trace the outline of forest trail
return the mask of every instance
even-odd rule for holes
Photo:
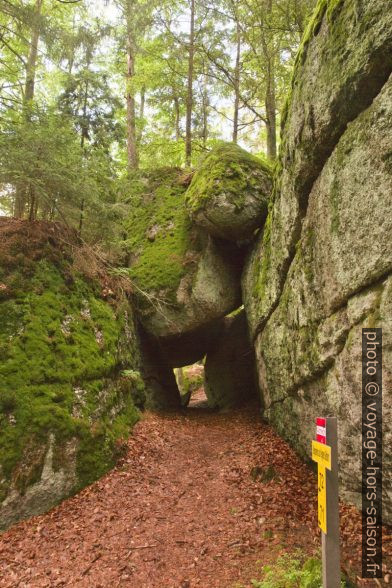
[[[192,406],[182,414],[156,415],[149,414],[136,426],[127,446],[127,453],[115,469],[76,496],[65,501],[48,513],[21,523],[0,536],[0,586],[9,588],[67,586],[77,587],[186,588],[228,588],[251,585],[251,579],[260,575],[260,568],[286,549],[292,550],[299,547],[311,553],[317,545],[315,477],[270,427],[260,422],[255,407],[221,415]]]

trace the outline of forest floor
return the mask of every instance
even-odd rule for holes
[[[310,554],[317,552],[320,541],[316,520],[316,476],[274,432],[269,426],[261,422],[254,407],[230,413],[211,412],[198,403],[199,396],[183,414],[147,415],[135,428],[124,457],[115,469],[77,495],[67,500],[49,512],[19,524],[0,536],[0,587],[48,587],[215,588],[250,587],[252,578],[259,577],[263,565],[274,560],[281,553],[298,549]],[[344,566],[358,572],[360,548],[360,516],[354,508],[342,504],[341,513]],[[381,585],[369,582],[363,586]]]

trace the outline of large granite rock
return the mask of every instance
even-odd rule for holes
[[[146,408],[154,411],[171,410],[179,409],[181,405],[180,391],[177,385],[172,363],[167,359],[159,343],[154,337],[143,331],[143,329],[139,329],[139,335],[142,363],[141,367],[143,379],[149,391],[145,404]]]
[[[298,57],[282,140],[281,169],[276,182],[274,204],[259,242],[250,254],[242,280],[244,302],[255,347],[260,386],[267,416],[280,432],[304,455],[309,456],[315,415],[334,414],[339,417],[339,446],[343,495],[360,505],[361,379],[361,327],[384,327],[384,383],[392,380],[390,327],[391,323],[392,221],[392,171],[391,160],[392,122],[392,79],[387,79],[392,70],[392,15],[387,0],[347,1],[321,2]],[[392,399],[387,383],[384,387],[384,467],[390,470],[392,437],[391,427]],[[392,520],[392,493],[385,484],[384,509],[385,521]]]
[[[129,186],[130,196],[128,200],[129,212],[125,225],[127,236],[123,246],[129,253],[129,274],[134,284],[139,316],[145,330],[159,339],[192,332],[226,315],[241,304],[240,276],[242,268],[242,254],[235,245],[215,239],[191,223],[185,205],[186,177],[180,169],[165,169],[138,175]]]
[[[95,260],[79,249],[73,234],[50,223],[31,223],[1,218],[0,223],[0,405],[0,529],[19,519],[47,510],[61,499],[97,479],[114,464],[121,448],[121,440],[127,437],[139,414],[136,405],[143,406],[145,398],[145,386],[140,374],[140,358],[132,311],[126,299],[118,297],[89,272],[96,268]]]
[[[213,149],[206,157],[194,176],[186,195],[187,206],[191,217],[196,224],[204,228],[213,236],[237,242],[249,240],[252,236],[255,230],[261,228],[267,215],[269,201],[272,189],[272,172],[268,164],[261,159],[248,153],[233,143],[222,143]]]
[[[248,270],[253,287],[246,289],[246,305],[252,333],[260,331],[277,305],[289,266],[295,253],[295,247],[301,232],[301,223],[306,211],[308,199],[312,186],[349,123],[371,104],[392,72],[392,14],[388,0],[320,0],[314,16],[307,29],[297,57],[291,90],[282,119],[283,130],[280,157],[280,171],[276,180],[274,201],[263,233],[249,263]]]
[[[207,354],[205,364],[205,391],[209,406],[213,408],[226,409],[241,406],[251,399],[257,397],[256,373],[254,351],[250,342],[246,318],[243,310],[235,315],[224,319],[220,334]]]
[[[173,367],[183,367],[191,365],[203,359],[206,354],[212,349],[221,333],[225,319],[219,319],[193,331],[159,339],[159,345],[161,352],[167,363]]]

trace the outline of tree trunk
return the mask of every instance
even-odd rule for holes
[[[141,89],[140,96],[140,107],[139,116],[141,120],[144,118],[145,102],[145,92],[146,90],[144,84]]]
[[[24,95],[24,106],[28,107],[34,98],[35,86],[35,79],[37,62],[39,38],[40,36],[40,20],[43,2],[43,0],[36,0],[32,27],[32,31],[30,47],[26,68],[25,94]]]
[[[180,141],[181,137],[180,124],[180,105],[178,96],[174,95],[173,102],[174,100],[175,121],[175,132],[176,142]]]
[[[38,52],[38,48],[40,33],[40,19],[42,10],[43,0],[36,0],[32,26],[30,47],[26,67],[26,71],[25,86],[23,100],[23,111],[25,120],[29,121],[31,117],[31,109],[34,97],[35,89],[35,81]],[[35,210],[36,212],[35,194],[32,186],[27,186],[24,184],[19,184],[16,188],[15,204],[14,209],[14,216],[17,218],[22,218],[25,212],[27,201],[30,198],[30,209],[29,216],[30,220],[34,220]]]
[[[126,9],[127,39],[127,73],[126,77],[127,85],[126,101],[127,103],[127,144],[128,170],[131,171],[138,168],[138,155],[137,148],[136,125],[136,110],[134,90],[133,91],[132,84],[135,73],[135,44],[133,26],[133,19],[132,8],[133,0],[127,0]]]
[[[143,85],[140,92],[140,100],[139,115],[140,127],[137,139],[137,143],[138,151],[143,137],[144,123],[143,125],[144,120],[145,104],[145,100],[146,90],[145,85]]]
[[[88,102],[88,96],[89,84],[87,79],[85,85],[85,90],[83,100],[83,121],[81,131],[81,140],[80,145],[84,156],[85,154],[85,141],[88,136],[87,108]],[[79,229],[79,236],[81,237],[83,228],[84,218],[85,201],[83,197],[80,206]],[[91,62],[87,62],[87,66],[89,66]]]
[[[202,139],[203,148],[206,149],[208,137],[208,115],[209,107],[208,84],[208,63],[205,67],[203,77],[203,98],[202,103],[203,111],[202,116],[203,116]]]
[[[264,99],[265,103],[267,142],[267,157],[272,160],[276,159],[277,151],[276,114],[276,86],[275,71],[276,47],[273,46],[273,40],[270,36],[266,38],[264,33],[262,36],[262,47],[264,55],[264,66],[266,70],[266,90]],[[268,0],[266,7],[266,17],[271,16],[272,8],[272,0]]]
[[[195,0],[191,0],[190,28],[189,41],[188,66],[187,87],[186,112],[186,126],[185,149],[185,162],[188,167],[191,165],[192,153],[192,120],[193,98],[193,86],[194,64],[194,54],[195,48],[194,44],[195,40]]]
[[[276,98],[275,71],[273,60],[273,56],[270,61],[267,73],[267,86],[265,100],[265,105],[267,124],[266,122],[267,136],[267,155],[269,159],[274,160],[277,154],[277,144],[276,121]]]
[[[236,53],[236,58],[234,76],[234,105],[233,128],[233,142],[237,144],[238,138],[239,109],[240,99],[240,68],[241,46],[241,33],[240,24],[237,20],[236,37],[237,42]]]

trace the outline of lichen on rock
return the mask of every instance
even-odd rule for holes
[[[312,186],[349,123],[371,104],[386,82],[392,70],[392,15],[387,0],[320,0],[305,34],[296,63],[288,99],[282,118],[282,135],[279,160],[279,168],[274,189],[274,201],[269,213],[270,230],[259,238],[258,251],[259,260],[252,256],[262,275],[259,280],[263,287],[257,302],[256,324],[251,325],[252,332],[263,326],[277,304],[301,231],[301,223],[306,212],[308,199]]]
[[[251,238],[255,230],[261,228],[266,217],[272,188],[272,173],[270,165],[263,159],[252,155],[233,143],[219,143],[205,158],[196,172],[188,189],[186,195],[187,206],[191,217],[196,224],[204,228],[213,236],[237,242],[245,241]]]
[[[388,327],[391,320],[389,297],[392,266],[391,234],[392,230],[391,188],[392,90],[391,34],[391,14],[384,0],[367,1],[320,2],[317,20],[298,60],[283,135],[280,170],[275,187],[275,197],[263,232],[249,256],[242,280],[244,303],[255,347],[259,381],[265,406],[265,415],[282,435],[303,455],[309,457],[312,431],[308,424],[321,414],[335,414],[339,420],[339,450],[344,469],[341,474],[342,494],[360,504],[360,381],[360,348],[362,327]],[[385,378],[390,378],[390,343],[387,335],[384,348]],[[389,423],[392,406],[390,394],[384,394],[384,423]],[[385,519],[390,521],[392,500],[391,492],[385,491]],[[391,443],[392,429],[386,424],[383,434],[387,443]]]

